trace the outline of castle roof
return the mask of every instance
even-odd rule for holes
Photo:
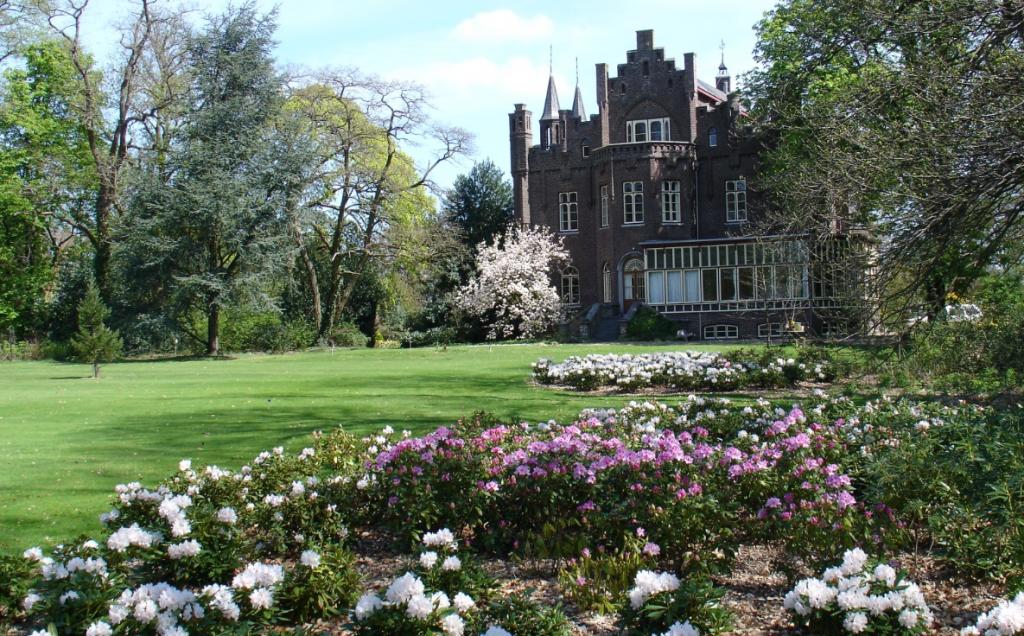
[[[550,75],[543,109],[540,121],[553,120],[557,120],[560,108],[557,92],[553,75]]]
[[[585,121],[587,118],[584,107],[582,94],[579,86],[577,83],[572,107],[573,116]]]

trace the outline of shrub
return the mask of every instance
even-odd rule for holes
[[[37,343],[23,341],[9,342],[5,340],[0,340],[0,361],[33,360],[37,360],[43,357],[42,347]]]
[[[352,613],[352,622],[348,625],[355,635],[373,636],[381,634],[392,634],[402,636],[430,636],[441,633],[451,636],[457,636],[464,633],[466,621],[472,619],[476,612],[475,601],[469,596],[460,592],[453,597],[439,591],[431,592],[420,579],[409,571],[392,581],[383,598],[371,593],[363,595],[358,601]]]
[[[644,542],[635,537],[627,537],[622,548],[614,551],[597,550],[596,554],[588,548],[584,549],[578,558],[569,560],[558,576],[559,585],[565,598],[581,609],[607,614],[615,611],[638,571],[645,568],[653,567],[660,550],[656,544]]]
[[[369,338],[359,330],[360,329],[353,323],[344,322],[337,325],[331,330],[331,338],[335,345],[341,347],[365,348],[369,342]]]
[[[530,599],[527,591],[509,596],[494,599],[480,610],[467,634],[487,633],[491,636],[504,636],[508,634],[538,636],[570,636],[575,633],[570,622],[558,605],[541,604]]]
[[[867,632],[874,634],[919,634],[929,631],[933,618],[919,587],[905,579],[905,575],[884,563],[870,562],[866,554],[859,549],[846,551],[841,565],[826,569],[821,578],[811,578],[800,581],[784,598],[784,607],[791,612],[796,623],[811,630],[815,634],[834,634]]]
[[[620,623],[626,633],[635,636],[666,632],[672,633],[717,634],[726,632],[731,626],[732,620],[731,612],[720,604],[725,589],[716,588],[708,578],[701,576],[692,576],[681,580],[672,573],[641,570],[635,575],[633,588],[628,591],[626,602],[622,604],[620,612]]]
[[[337,614],[340,610],[354,605],[361,592],[361,577],[355,566],[355,556],[349,551],[337,545],[327,544],[318,550],[307,550],[302,553],[292,575],[286,578],[279,594],[280,603],[292,621],[306,623]]]
[[[277,312],[248,313],[238,312],[229,312],[224,321],[221,333],[221,344],[223,349],[229,351],[249,351],[280,352],[291,351],[306,348],[312,343],[315,337],[315,331],[310,324],[300,320],[286,321]]]
[[[626,327],[626,336],[631,339],[638,340],[666,340],[675,339],[678,328],[678,324],[664,316],[659,312],[649,307],[644,306],[638,310]]]

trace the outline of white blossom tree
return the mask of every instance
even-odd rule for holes
[[[561,317],[563,308],[558,290],[552,283],[552,268],[561,267],[568,263],[568,254],[561,240],[544,228],[525,228],[511,227],[505,234],[503,240],[492,245],[480,243],[477,248],[477,271],[465,286],[458,292],[457,305],[468,314],[488,323],[488,339],[517,339],[535,337],[548,331]]]

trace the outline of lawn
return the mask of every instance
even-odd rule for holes
[[[389,424],[397,429],[426,430],[482,409],[508,419],[542,420],[572,417],[584,407],[620,405],[625,398],[578,395],[536,387],[529,383],[530,364],[541,356],[559,360],[576,354],[665,350],[674,347],[630,345],[504,345],[396,350],[338,350],[274,356],[246,355],[231,359],[132,361],[103,366],[102,379],[91,380],[87,365],[34,362],[0,363],[0,450],[7,459],[0,477],[0,551],[11,552],[28,546],[100,531],[97,515],[108,509],[113,485],[137,479],[152,485],[172,472],[181,458],[190,458],[198,465],[213,463],[236,468],[260,451],[274,446],[299,447],[311,431],[340,426],[356,434]],[[728,349],[690,345],[690,349]]]

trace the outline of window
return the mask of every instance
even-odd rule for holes
[[[648,271],[647,300],[650,305],[661,305],[665,304],[665,271]]]
[[[701,302],[701,291],[699,270],[687,270],[684,272],[685,288],[685,298],[686,302]]]
[[[662,201],[663,223],[681,223],[680,195],[680,181],[662,181]]]
[[[646,301],[646,296],[645,283],[643,270],[644,268],[643,262],[639,259],[631,259],[624,265],[624,278],[623,282],[624,290],[624,300],[631,300]]]
[[[705,269],[701,271],[703,286],[702,295],[704,302],[715,302],[719,300],[718,291],[718,269]]]
[[[739,300],[751,300],[755,297],[754,292],[755,288],[754,275],[754,267],[738,267],[739,283]]]
[[[563,303],[571,306],[580,304],[580,291],[579,274],[577,268],[570,267],[562,272],[561,280],[562,298]]]
[[[667,304],[678,304],[684,302],[683,272],[678,270],[667,272]]]
[[[776,337],[780,337],[782,334],[782,327],[781,323],[775,322],[771,322],[769,323],[765,323],[759,324],[757,333],[759,338]]]
[[[627,121],[627,142],[632,143],[636,143],[650,141],[661,141],[670,139],[670,122],[669,118],[656,118],[658,119],[638,120],[633,120]]]
[[[733,301],[737,300],[736,269],[734,268],[719,269],[720,275],[720,296],[722,301]]]
[[[590,149],[589,145],[583,145],[581,149],[582,155],[584,157],[589,157],[590,153]]]
[[[640,224],[644,222],[643,189],[643,181],[625,181],[623,187],[624,224]]]
[[[731,339],[738,339],[738,327],[734,325],[710,325],[704,327],[703,331],[704,339],[710,340]]]
[[[609,223],[609,185],[602,185],[600,192],[600,227],[608,227]]]
[[[565,232],[578,230],[578,213],[577,192],[567,192],[565,193],[559,193],[559,209],[560,231]]]
[[[742,222],[747,220],[746,197],[746,183],[744,179],[732,180],[726,182],[726,222]]]
[[[711,127],[708,132],[708,143],[709,147],[717,147],[718,143],[718,132],[716,127]]]

